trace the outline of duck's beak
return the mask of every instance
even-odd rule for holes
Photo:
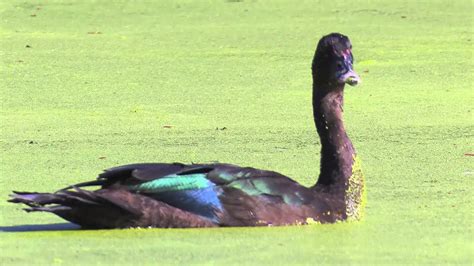
[[[351,86],[355,86],[362,82],[359,76],[355,71],[351,69],[351,70],[344,74],[341,78],[343,82],[348,84]]]

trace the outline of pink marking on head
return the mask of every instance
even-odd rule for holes
[[[352,55],[351,54],[351,50],[349,49],[345,49],[347,50],[342,51],[342,55],[345,60],[348,56]]]
[[[350,54],[351,56],[351,51],[350,49],[346,49],[342,51],[339,52],[339,51],[334,48],[333,47],[333,52],[337,55],[342,56],[345,60]]]

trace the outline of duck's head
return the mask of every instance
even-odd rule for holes
[[[347,36],[337,33],[332,33],[321,38],[318,44],[312,64],[313,79],[315,84],[322,85],[335,86],[347,84],[354,86],[361,82],[359,75],[353,70],[353,59],[351,42]]]

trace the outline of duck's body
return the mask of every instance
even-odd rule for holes
[[[89,228],[156,227],[200,227],[223,226],[253,226],[303,224],[310,221],[332,222],[345,219],[343,204],[329,194],[317,193],[278,173],[251,168],[245,168],[228,164],[195,164],[191,165],[177,164],[135,164],[122,166],[108,170],[99,176],[98,180],[74,186],[72,190],[64,190],[51,194],[17,193],[16,200],[26,203],[34,203],[31,207],[31,211],[47,211],[55,213],[65,219]],[[92,192],[78,188],[86,185],[101,185],[102,189]],[[42,207],[49,204],[60,204],[57,206]]]
[[[354,84],[358,82],[358,76],[352,71],[352,58],[350,42],[344,35],[332,34],[324,37],[319,43],[313,63],[313,103],[316,126],[322,143],[321,160],[321,172],[317,184],[309,188],[301,185],[285,176],[275,172],[226,164],[198,164],[186,165],[177,163],[171,164],[154,163],[126,165],[107,170],[99,176],[97,180],[74,185],[54,193],[15,192],[10,202],[29,204],[27,211],[42,211],[51,212],[67,220],[87,228],[166,227],[260,226],[302,224],[313,222],[327,223],[360,217],[364,185],[363,178],[357,163],[355,151],[345,132],[342,120],[342,107],[344,83]],[[80,188],[88,186],[101,186],[99,190],[91,191]],[[345,69],[340,68],[341,61]]]

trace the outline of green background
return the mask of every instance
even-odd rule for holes
[[[149,264],[312,264],[473,264],[473,157],[464,154],[474,153],[473,92],[473,2],[467,1],[195,1],[7,1],[0,2],[0,85],[1,121],[0,149],[0,264]],[[53,191],[69,184],[92,179],[104,168],[134,162],[200,162],[217,161],[274,170],[290,176],[306,185],[314,184],[319,170],[319,142],[312,122],[310,65],[316,44],[320,37],[331,32],[342,32],[352,39],[356,68],[363,80],[362,86],[346,89],[345,110],[346,127],[362,160],[367,182],[368,200],[365,218],[362,222],[288,227],[196,229],[143,229],[92,231],[66,230],[44,231],[41,225],[63,223],[60,218],[44,213],[25,214],[20,206],[5,202],[10,191]]]

